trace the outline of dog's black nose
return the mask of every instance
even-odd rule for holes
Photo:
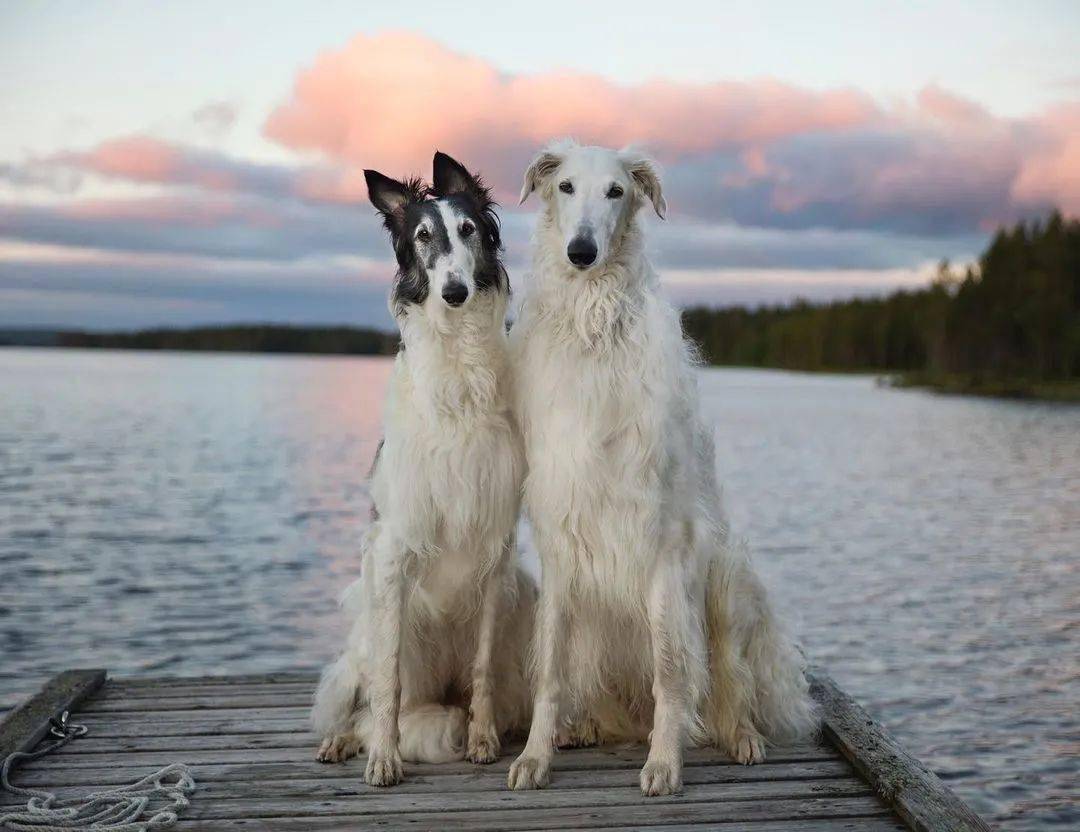
[[[442,290],[442,297],[447,304],[453,307],[457,307],[463,304],[468,297],[468,288],[462,283],[454,281],[447,283]]]
[[[572,264],[580,268],[588,267],[595,262],[597,255],[597,247],[595,241],[589,237],[579,236],[572,239],[567,250],[567,255]]]

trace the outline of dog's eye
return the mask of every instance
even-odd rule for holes
[[[421,242],[425,243],[430,241],[431,237],[430,231],[426,228],[420,228],[416,233],[416,239]]]
[[[563,193],[568,194],[572,194],[574,190],[573,184],[569,180],[565,180],[559,184],[559,190]]]
[[[624,195],[624,191],[622,187],[617,184],[612,184],[606,195],[608,199],[619,199]]]
[[[475,230],[475,228],[472,223],[466,221],[461,225],[460,229],[460,233],[461,237],[466,238],[472,235]]]

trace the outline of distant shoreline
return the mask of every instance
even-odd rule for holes
[[[955,374],[942,374],[919,372],[892,374],[888,379],[889,387],[923,389],[947,395],[961,395],[1022,400],[1033,400],[1059,402],[1080,402],[1080,380],[1044,381],[1019,378],[993,378]]]
[[[373,329],[342,326],[326,327],[300,327],[256,324],[184,329],[157,329],[132,332],[93,332],[54,329],[0,329],[0,347],[66,348],[157,352],[337,356],[394,356],[399,341],[396,335]],[[714,367],[831,374],[858,374],[878,376],[886,386],[902,389],[923,389],[942,394],[1045,401],[1080,402],[1080,380],[1050,382],[1019,378],[999,378],[914,371],[900,372],[894,369],[869,367],[825,367],[807,368],[721,362],[707,364]]]
[[[398,336],[380,330],[345,326],[311,327],[259,324],[234,325],[180,329],[163,328],[124,332],[92,332],[77,330],[19,329],[0,329],[0,346],[58,348],[113,349],[158,351],[337,355],[392,355],[397,352]]]

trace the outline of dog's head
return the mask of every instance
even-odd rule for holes
[[[489,191],[480,179],[447,154],[436,152],[433,163],[433,185],[429,188],[418,179],[398,181],[372,170],[364,170],[369,198],[381,215],[390,234],[398,265],[391,305],[396,315],[402,315],[410,305],[441,304],[449,308],[464,308],[477,293],[508,290],[507,278],[501,262],[500,223]]]
[[[611,255],[623,233],[641,206],[650,202],[659,217],[664,218],[666,206],[658,173],[650,159],[631,150],[618,151],[564,141],[551,144],[537,156],[526,171],[520,199],[522,203],[536,189],[545,202],[554,226],[562,238],[562,244],[568,264],[582,271],[602,267]]]

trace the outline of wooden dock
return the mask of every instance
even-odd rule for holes
[[[314,761],[317,740],[306,724],[315,678],[312,674],[284,673],[253,676],[106,680],[105,671],[63,672],[0,723],[0,760],[15,750],[29,750],[47,734],[49,717],[66,708],[89,732],[58,751],[15,771],[12,781],[71,797],[91,790],[127,784],[172,762],[189,763],[198,786],[174,828],[180,832],[200,830],[263,830],[267,832],[321,832],[325,830],[528,830],[633,829],[666,832],[717,829],[727,832],[882,832],[907,829],[941,832],[989,828],[932,773],[904,751],[823,673],[812,677],[812,690],[823,711],[822,739],[817,742],[770,749],[767,763],[751,767],[737,766],[716,750],[687,751],[683,795],[643,799],[636,783],[646,750],[640,746],[562,751],[556,755],[550,787],[540,791],[514,792],[506,789],[506,771],[520,747],[506,748],[501,759],[490,766],[405,764],[406,782],[389,790],[363,784],[363,759],[328,766]],[[0,791],[0,815],[26,801]]]

